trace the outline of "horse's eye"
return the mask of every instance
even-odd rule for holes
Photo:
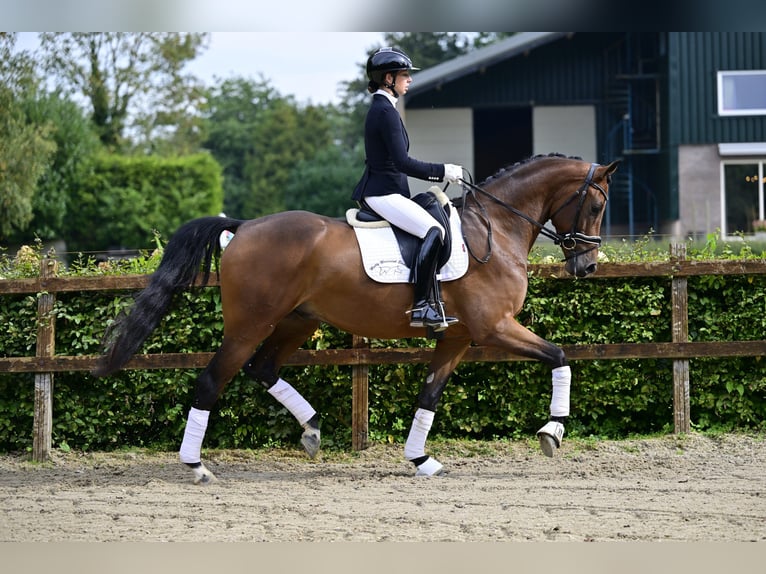
[[[601,202],[594,202],[592,203],[591,204],[591,212],[593,215],[597,215],[602,212],[603,207],[603,203]]]

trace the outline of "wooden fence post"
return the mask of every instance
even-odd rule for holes
[[[365,364],[354,364],[352,367],[352,450],[365,450],[369,445],[368,439],[369,423],[369,395],[368,397],[369,367]],[[352,346],[355,350],[360,348],[369,349],[369,342],[363,337],[353,335],[352,340]]]
[[[690,422],[690,394],[689,359],[675,359],[673,363],[673,379],[674,389],[673,393],[674,433],[689,433],[691,429]],[[672,282],[672,339],[674,343],[688,343],[688,302],[687,279],[683,277],[673,277]],[[686,244],[672,243],[670,253],[672,261],[682,261],[686,259]]]
[[[42,462],[49,460],[52,441],[53,372],[35,374],[35,386],[33,432],[33,461]],[[38,294],[37,328],[36,357],[53,357],[55,353],[55,320],[52,313],[55,301],[55,294],[43,292]],[[41,260],[41,281],[55,276],[57,271],[57,261],[46,257]]]

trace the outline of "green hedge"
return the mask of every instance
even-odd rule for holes
[[[216,215],[221,211],[223,203],[222,175],[220,166],[207,152],[194,155],[172,158],[152,156],[102,156],[97,159],[90,174],[74,192],[70,201],[74,207],[68,215],[65,233],[68,251],[101,251],[127,246],[131,248],[150,248],[155,232],[166,237],[188,220],[205,215]]]
[[[197,371],[154,370],[141,372],[125,371],[100,380],[81,372],[55,374],[54,387],[53,442],[57,447],[104,450],[134,446],[176,449],[181,439]],[[521,321],[541,336],[559,344],[664,342],[671,340],[670,282],[669,278],[570,280],[532,279]],[[540,363],[526,361],[501,363],[462,363],[452,377],[436,415],[432,436],[473,438],[528,437],[547,419],[550,396],[550,371]],[[567,430],[570,435],[618,438],[630,435],[672,431],[673,368],[670,360],[591,360],[573,362],[572,413]],[[690,361],[692,423],[697,430],[766,430],[766,362],[760,357],[724,359],[694,359]],[[766,330],[766,277],[754,276],[689,278],[690,340],[717,341],[762,339]],[[292,417],[259,386],[239,375],[230,383],[211,417],[205,447],[252,448],[270,444],[296,444],[301,430]],[[222,329],[218,289],[202,289],[178,296],[169,314],[144,346],[143,353],[213,351],[218,346]],[[427,366],[423,365],[392,365],[370,367],[370,432],[372,441],[404,441]],[[351,440],[352,391],[350,366],[287,368],[283,374],[321,413],[324,447],[349,448]],[[130,293],[60,293],[56,305],[56,354],[96,354],[105,324],[130,300]],[[0,374],[0,452],[32,448],[33,374]],[[33,356],[37,302],[35,296],[5,296],[0,298],[0,329],[9,336],[0,337],[0,356]],[[323,326],[305,346],[309,348],[349,348],[350,335]],[[371,342],[376,346],[431,345],[426,339]]]

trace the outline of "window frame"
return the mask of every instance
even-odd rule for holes
[[[766,95],[763,108],[755,108],[733,109],[724,107],[724,79],[755,75],[762,76],[766,79],[766,70],[722,70],[717,72],[717,106],[719,116],[759,116],[766,115]]]

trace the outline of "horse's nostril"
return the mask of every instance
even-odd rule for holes
[[[587,266],[585,270],[587,275],[589,275],[596,272],[598,266],[597,263],[591,263],[591,264]]]

